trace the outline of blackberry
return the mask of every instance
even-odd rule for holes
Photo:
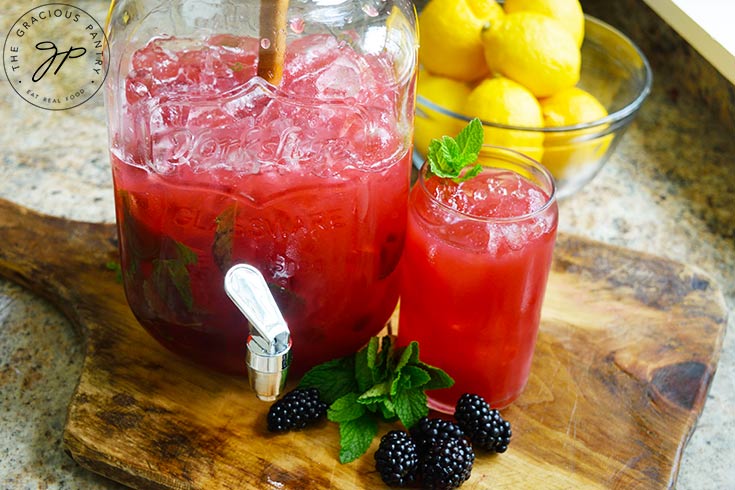
[[[470,477],[475,455],[471,446],[465,439],[454,438],[440,441],[431,448],[421,460],[420,470],[424,487],[428,490],[447,490],[458,488]]]
[[[423,455],[437,443],[446,440],[464,437],[464,433],[458,425],[450,421],[438,418],[431,419],[423,417],[411,427],[410,433],[416,444],[420,454]]]
[[[283,432],[294,430],[303,429],[308,425],[324,418],[327,411],[327,405],[319,399],[319,390],[315,388],[297,388],[287,393],[270,407],[267,417],[267,422],[268,430],[272,432]]]
[[[416,479],[419,461],[416,445],[406,432],[398,430],[392,430],[382,437],[378,448],[374,455],[376,469],[380,474],[383,482],[390,486],[396,486],[401,487],[414,483]]]
[[[504,420],[498,411],[490,408],[489,404],[479,395],[466,393],[461,396],[456,405],[455,418],[458,424],[470,439],[475,446],[491,452],[502,453],[507,450],[512,434],[510,423]]]

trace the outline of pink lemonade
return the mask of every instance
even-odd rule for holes
[[[410,195],[407,238],[401,264],[402,277],[399,328],[399,343],[403,345],[413,340],[419,341],[422,360],[445,370],[456,382],[452,388],[429,392],[430,407],[453,414],[456,401],[465,392],[481,394],[493,407],[504,408],[519,396],[528,379],[556,234],[558,211],[553,195],[553,182],[545,188],[505,168],[485,168],[480,175],[460,184],[434,176],[426,178],[424,172]]]
[[[283,81],[277,89],[256,76],[258,39],[217,35],[195,45],[173,38],[156,39],[132,55],[132,69],[124,82],[125,96],[119,128],[112,136],[112,163],[124,283],[129,305],[142,326],[167,348],[197,362],[227,373],[245,374],[247,322],[223,291],[223,277],[229,267],[245,261],[262,271],[291,330],[293,339],[294,370],[300,372],[318,363],[354,352],[382,328],[396,306],[399,284],[396,269],[404,243],[410,168],[410,119],[405,123],[405,104],[393,69],[381,55],[360,54],[330,36],[312,35],[289,43]]]

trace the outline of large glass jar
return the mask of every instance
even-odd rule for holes
[[[223,372],[245,374],[247,323],[223,291],[223,275],[234,263],[251,263],[263,273],[292,331],[295,371],[301,371],[317,363],[353,352],[381,329],[396,305],[399,292],[395,268],[403,248],[409,183],[417,51],[415,10],[409,0],[292,0],[285,11],[275,0],[191,0],[113,1],[108,29],[111,61],[106,91],[111,158],[124,285],[129,305],[142,326],[169,350]],[[263,71],[266,57],[276,52],[276,59]]]

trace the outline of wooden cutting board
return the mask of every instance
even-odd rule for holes
[[[724,302],[717,286],[704,273],[680,263],[567,235],[559,235],[531,377],[524,395],[503,414],[513,425],[513,439],[507,454],[479,456],[465,489],[588,489],[672,488],[675,484],[680,456],[702,409],[717,363],[726,322]],[[338,430],[331,422],[306,431],[277,435],[267,433],[265,419],[268,406],[250,394],[246,381],[202,370],[165,351],[141,329],[127,307],[122,288],[106,264],[117,259],[114,226],[74,222],[41,215],[0,200],[0,273],[53,301],[86,335],[87,346],[82,375],[70,405],[63,443],[71,457],[88,469],[138,489],[321,489],[384,488],[372,462],[377,438],[368,454],[346,466],[338,463]]]

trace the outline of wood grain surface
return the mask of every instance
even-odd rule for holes
[[[702,409],[718,359],[725,327],[725,305],[718,288],[708,277],[691,266],[563,234],[558,239],[530,381],[522,397],[502,414],[513,424],[513,439],[507,454],[478,456],[472,476],[462,489],[588,489],[672,488],[675,484],[680,456]],[[83,372],[70,405],[64,435],[65,450],[84,467],[137,489],[384,489],[371,457],[379,441],[359,461],[343,466],[338,461],[338,430],[329,422],[305,431],[273,436],[265,430],[268,405],[255,399],[244,380],[203,370],[167,352],[142,330],[127,307],[121,284],[105,264],[118,259],[114,226],[74,222],[41,215],[0,199],[0,273],[49,299],[84,333],[87,343]],[[394,427],[386,424],[381,433]]]

